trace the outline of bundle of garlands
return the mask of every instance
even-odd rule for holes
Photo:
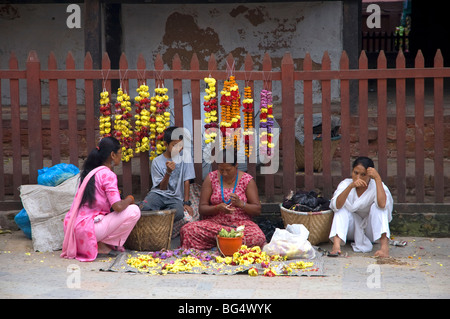
[[[262,154],[266,154],[270,158],[273,154],[274,143],[273,142],[273,123],[274,125],[273,111],[272,92],[268,90],[262,90],[261,93],[260,118],[260,150]]]
[[[217,136],[218,122],[218,102],[216,90],[216,81],[213,77],[208,77],[204,79],[208,86],[205,90],[206,94],[204,97],[204,102],[205,120],[205,133],[204,135],[206,144],[210,143],[214,143]]]
[[[163,153],[166,149],[163,142],[164,134],[165,129],[170,126],[170,112],[166,111],[169,106],[169,98],[166,94],[168,90],[167,88],[159,88],[155,88],[155,96],[151,97],[151,105],[150,109],[151,113],[150,120],[152,122],[150,125],[150,160],[152,160],[159,155]],[[153,123],[152,117],[155,121]]]
[[[143,84],[143,85],[136,89],[139,95],[135,97],[136,104],[135,102],[136,111],[135,120],[135,143],[136,141],[135,149],[135,153],[143,153],[149,150],[149,145],[150,123],[151,118],[150,117],[150,95],[148,86]]]
[[[126,93],[123,92],[122,88],[119,88],[117,94],[115,106],[114,134],[112,135],[122,144],[122,161],[128,162],[133,156],[133,150],[132,146],[133,142],[133,134],[132,127],[130,121],[132,116],[131,113],[131,107],[130,96]]]
[[[224,82],[224,87],[221,93],[221,99],[220,103],[221,109],[221,118],[220,129],[222,133],[223,141],[222,147],[225,148],[228,146],[234,146],[235,149],[239,149],[239,129],[241,128],[240,113],[240,96],[237,83],[234,76],[230,76],[229,79]]]
[[[253,148],[254,133],[253,126],[253,112],[254,108],[253,105],[252,90],[249,86],[244,88],[244,98],[242,102],[243,106],[244,120],[244,132],[245,154],[248,158],[252,154]]]
[[[104,91],[100,93],[100,116],[99,123],[100,135],[102,138],[105,137],[112,136],[111,131],[111,105],[109,97],[109,93],[105,90],[102,90]]]

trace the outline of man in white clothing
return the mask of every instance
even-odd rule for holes
[[[389,223],[392,219],[393,201],[390,191],[382,181],[380,176],[374,167],[373,161],[367,157],[359,157],[353,162],[352,178],[345,179],[339,185],[333,196],[330,205],[334,212],[334,216],[329,238],[333,241],[333,247],[328,256],[334,257],[340,254],[340,249],[341,241],[346,242],[347,238],[354,240],[353,246],[353,250],[359,252],[370,252],[372,249],[372,243],[379,240],[381,246],[379,250],[375,252],[375,256],[384,257],[389,257],[389,240],[390,234]]]

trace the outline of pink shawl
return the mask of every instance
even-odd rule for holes
[[[78,212],[83,195],[88,182],[94,174],[103,169],[109,169],[105,166],[99,166],[91,171],[84,179],[82,183],[77,192],[69,212],[71,213],[70,219],[67,225],[66,231],[63,243],[61,258],[73,259],[77,257],[77,247],[75,233],[74,228],[76,219],[77,219]]]

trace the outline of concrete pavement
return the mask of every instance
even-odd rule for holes
[[[217,298],[226,300],[231,298],[244,299],[257,299],[340,298],[450,298],[450,238],[437,238],[403,237],[394,239],[409,242],[405,247],[390,246],[391,259],[386,260],[381,264],[369,254],[354,253],[349,244],[343,247],[343,257],[325,259],[325,272],[327,276],[321,277],[251,277],[247,275],[224,276],[180,274],[171,274],[164,276],[152,276],[141,274],[106,272],[98,271],[112,261],[108,258],[99,259],[91,263],[85,263],[59,258],[59,251],[48,253],[34,252],[31,241],[26,238],[20,230],[0,234],[0,298],[87,298],[91,299],[142,298],[174,299],[178,298],[199,299]],[[332,249],[329,243],[319,245],[323,249]],[[374,245],[374,251],[380,246]]]

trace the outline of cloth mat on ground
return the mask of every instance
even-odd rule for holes
[[[270,267],[275,271],[277,275],[292,276],[326,276],[324,272],[324,258],[320,257],[311,260],[294,259],[283,261],[274,261],[270,262]],[[176,261],[177,257],[171,257],[163,260],[153,267],[145,269],[138,269],[129,265],[127,262],[130,258],[138,258],[142,255],[144,256],[153,254],[151,252],[142,252],[132,251],[119,254],[106,268],[99,269],[102,271],[140,273],[152,275],[171,273],[173,272],[162,269],[166,265]],[[182,271],[178,271],[175,273],[192,274],[223,275],[247,274],[249,269],[254,268],[258,269],[258,275],[263,275],[265,269],[261,264],[239,265],[234,266],[215,262],[215,256],[208,261],[203,260],[200,266],[195,266],[189,269]],[[303,269],[296,269],[291,266],[292,272],[288,274],[283,274],[284,267],[288,267],[292,263],[303,262],[313,262],[313,266]]]

